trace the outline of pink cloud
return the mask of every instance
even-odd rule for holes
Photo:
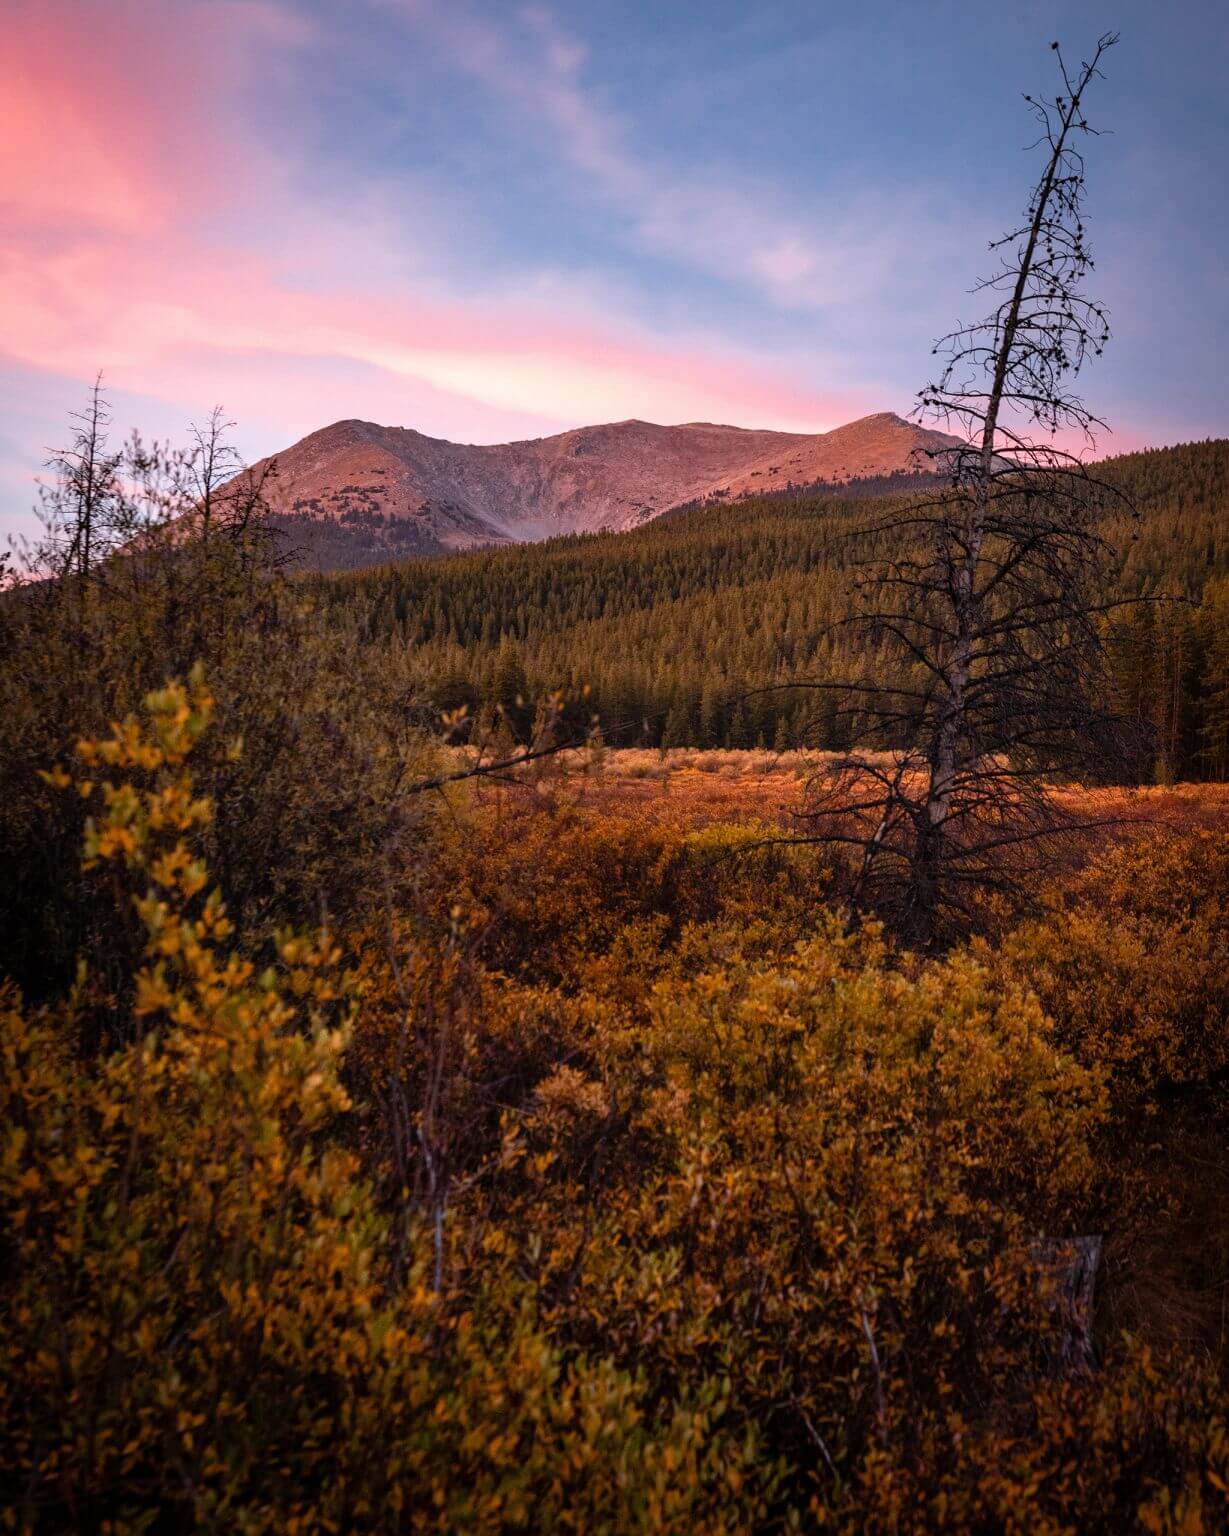
[[[522,293],[481,302],[449,293],[441,282],[365,284],[363,247],[292,190],[292,177],[247,128],[238,106],[255,60],[262,66],[311,39],[293,13],[270,3],[167,1],[154,8],[131,0],[51,0],[10,18],[0,38],[0,67],[13,86],[0,100],[0,347],[24,368],[85,381],[101,366],[115,387],[202,414],[217,400],[279,438],[257,445],[265,452],[338,416],[364,415],[470,440],[492,440],[633,415],[662,420],[713,419],[819,431],[878,403],[808,390],[763,359],[695,338],[664,342],[634,325]],[[560,82],[556,112],[589,138],[582,154],[616,178],[625,162],[599,122],[590,123],[573,82],[583,57],[566,39],[546,36],[549,66]],[[308,249],[311,289],[285,275],[300,242]],[[263,225],[253,234],[252,208],[261,209]]]
[[[228,189],[243,192],[237,173],[247,151],[223,105],[230,90],[246,83],[246,71],[262,49],[287,46],[306,37],[302,24],[268,0],[214,0],[209,5],[162,0],[156,9],[139,0],[48,0],[14,10],[0,30],[0,66],[6,87],[0,98],[0,203],[27,228],[66,238],[94,229],[154,237],[175,222],[199,220]]]
[[[399,386],[414,382],[505,416],[510,412],[561,423],[633,414],[672,418],[747,417],[814,429],[839,416],[846,404],[782,382],[763,368],[712,352],[663,348],[629,331],[622,336],[531,306],[487,308],[428,296],[377,299],[341,289],[295,291],[256,253],[209,249],[174,237],[136,244],[110,232],[59,250],[0,254],[0,320],[6,351],[23,363],[85,378],[99,364],[119,386],[150,393],[152,381],[182,397],[198,393],[192,375],[207,355],[282,357],[287,365],[312,373],[350,363],[384,376],[375,393],[392,404]],[[282,394],[280,415],[297,418],[296,395],[319,399],[320,389],[314,384]],[[355,414],[355,404],[338,399],[335,415]],[[235,364],[236,385],[242,389],[242,366]]]

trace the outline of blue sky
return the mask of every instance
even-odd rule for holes
[[[97,367],[106,371],[118,425],[174,437],[219,401],[237,421],[241,448],[254,458],[342,416],[362,416],[468,441],[495,441],[629,416],[822,430],[877,409],[906,411],[927,374],[933,337],[977,312],[967,292],[987,262],[985,245],[1022,209],[1036,165],[1022,92],[1052,88],[1052,38],[1077,61],[1105,29],[1122,31],[1089,109],[1106,134],[1089,145],[1089,220],[1098,267],[1092,283],[1113,311],[1114,342],[1083,381],[1084,393],[1115,430],[1104,451],[1229,432],[1227,212],[1229,9],[1222,0],[1100,4],[847,3],[495,4],[472,0],[41,0],[8,2],[0,42],[7,89],[0,110],[0,530],[29,530],[33,475]]]

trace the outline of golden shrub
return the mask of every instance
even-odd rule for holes
[[[1032,986],[1056,1021],[1062,1040],[1083,1059],[1105,1069],[1117,1100],[1129,1106],[1165,1087],[1209,1080],[1229,1067],[1229,837],[1205,830],[1185,835],[1153,834],[1107,851],[1079,876],[1056,911],[1007,935],[993,963],[999,970]]]
[[[737,1529],[744,1513],[724,1507],[729,1450],[718,1428],[722,1404],[703,1384],[654,1415],[631,1373],[564,1353],[536,1329],[522,1288],[455,1298],[433,1290],[418,1252],[396,1291],[389,1288],[387,1226],[341,1132],[352,1105],[338,1075],[355,989],[329,936],[280,935],[277,966],[259,972],[229,946],[230,922],[190,844],[210,810],[194,793],[186,761],[212,706],[199,678],[149,697],[149,727],[128,720],[107,742],[82,744],[80,791],[103,802],[87,833],[86,857],[142,881],[137,907],[147,933],[125,1043],[94,1059],[81,1056],[79,1007],[89,978],[62,1005],[29,1014],[9,988],[0,1011],[0,1229],[8,1274],[0,1325],[0,1456],[7,1490],[3,1519],[10,1528],[270,1530]]]
[[[4,1524],[11,1529],[370,1531],[1121,1530],[1211,1534],[1229,1519],[1229,1439],[1215,1366],[1105,1337],[1100,1371],[1068,1379],[1056,1369],[1063,1318],[1037,1244],[1105,1219],[1114,1147],[1136,1105],[1163,1084],[1216,1071],[1223,1045],[1223,980],[1205,965],[1221,943],[1227,855],[1216,841],[1107,855],[1049,916],[986,948],[923,963],[816,906],[818,872],[757,847],[759,830],[550,809],[465,808],[418,878],[419,897],[348,933],[238,934],[198,852],[212,812],[188,770],[213,706],[201,676],[150,696],[146,715],[80,747],[77,772],[49,778],[92,808],[84,849],[97,883],[138,924],[132,968],[82,969],[71,994],[38,1008],[0,991],[0,1434]]]

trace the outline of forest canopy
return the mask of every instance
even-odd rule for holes
[[[917,488],[878,498],[833,489],[684,510],[630,534],[586,536],[307,579],[326,607],[341,612],[369,642],[395,639],[411,656],[425,687],[442,710],[465,704],[475,714],[500,704],[515,718],[517,697],[537,697],[550,687],[586,687],[609,744],[715,747],[842,747],[842,726],[825,718],[813,695],[784,688],[788,683],[877,670],[878,655],[852,651],[853,639],[843,628],[852,566],[877,546],[858,530],[908,503]],[[1165,598],[1124,610],[1108,624],[1120,708],[1151,726],[1157,744],[1146,775],[1162,779],[1218,778],[1229,772],[1229,649],[1224,582],[1229,575],[1229,441],[1217,440],[1125,455],[1096,466],[1096,473],[1138,513],[1107,501],[1102,531],[1121,559],[1111,596]]]

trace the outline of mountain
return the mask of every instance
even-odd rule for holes
[[[276,456],[277,472],[270,497],[274,511],[287,524],[306,564],[322,569],[365,565],[395,556],[438,553],[488,544],[531,542],[566,533],[629,530],[681,505],[874,476],[925,471],[931,454],[957,440],[885,411],[814,436],[701,423],[666,426],[635,420],[577,429],[550,437],[496,445],[460,445],[409,430],[347,419],[311,434]]]

